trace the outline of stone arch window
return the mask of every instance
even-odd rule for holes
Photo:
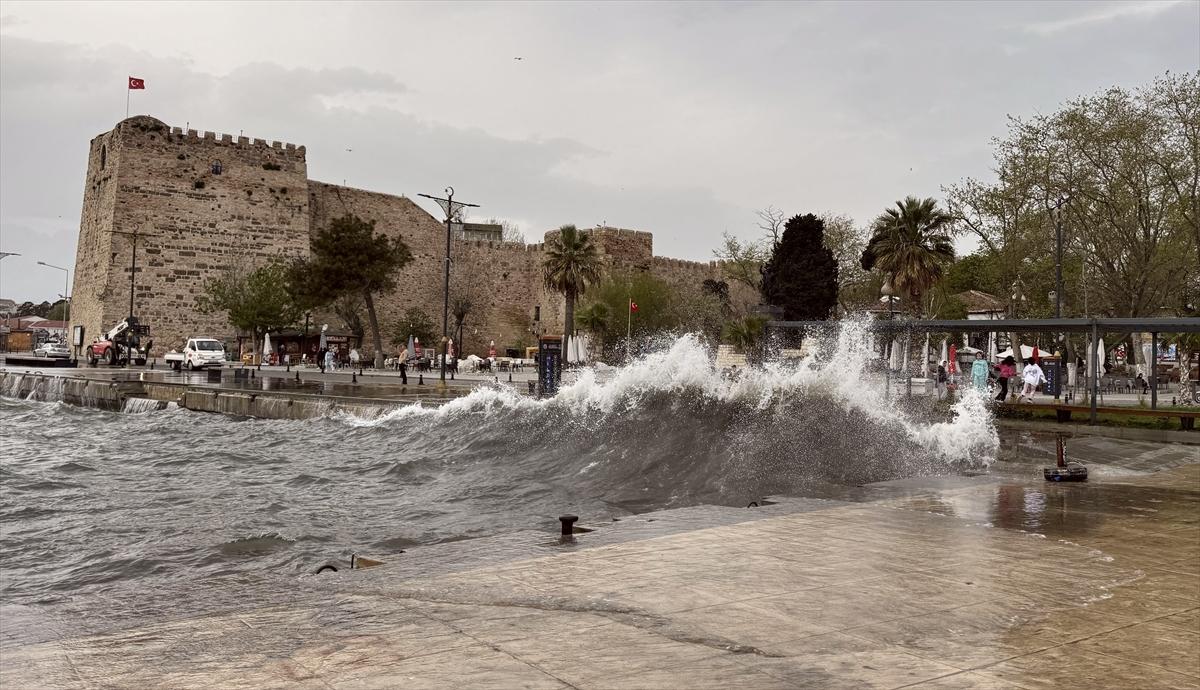
[[[535,306],[533,321],[540,321],[540,305]]]
[[[100,165],[101,169],[105,169],[106,165],[107,154],[107,150],[106,145],[102,145],[101,152],[100,161]]]
[[[211,167],[211,171],[212,175],[218,175],[222,174],[223,170],[223,163],[218,159],[212,162]]]

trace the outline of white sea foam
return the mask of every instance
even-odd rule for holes
[[[989,460],[1000,442],[984,397],[973,390],[962,391],[948,421],[930,422],[909,417],[885,397],[881,377],[868,371],[868,365],[875,356],[867,344],[865,321],[845,321],[834,338],[809,342],[808,355],[799,362],[767,362],[763,366],[740,369],[735,377],[717,369],[711,349],[696,335],[685,334],[628,364],[604,371],[603,377],[590,369],[583,370],[573,382],[564,385],[554,397],[538,400],[527,397],[508,385],[482,387],[439,407],[405,406],[371,419],[342,415],[341,419],[355,426],[375,426],[509,410],[530,412],[549,411],[588,416],[618,414],[635,409],[646,396],[668,394],[697,397],[716,403],[731,403],[763,413],[792,398],[825,398],[848,411],[858,412],[880,424],[898,428],[901,434],[946,460]]]

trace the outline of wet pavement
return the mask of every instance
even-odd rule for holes
[[[1040,480],[1040,466],[1053,460],[1052,436],[1023,433],[1007,436],[1001,461],[980,475],[908,479],[836,490],[821,498],[778,499],[750,508],[704,506],[640,515],[601,525],[564,543],[549,531],[531,531],[415,549],[378,568],[302,577],[293,592],[207,616],[160,621],[98,634],[77,634],[67,625],[8,624],[0,642],[0,685],[7,687],[225,687],[840,688],[1200,688],[1200,447],[1087,438],[1071,442],[1070,453],[1091,466],[1089,483],[1053,485]]]

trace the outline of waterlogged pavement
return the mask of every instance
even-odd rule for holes
[[[304,578],[289,602],[246,604],[227,613],[146,624],[108,634],[80,635],[60,629],[57,639],[41,642],[0,639],[0,685],[7,687],[169,687],[822,688],[1200,688],[1200,465],[1193,449],[1159,445],[1105,458],[1101,447],[1088,484],[1046,484],[1032,474],[1047,452],[1043,438],[1016,439],[1003,467],[985,475],[891,482],[859,488],[857,500],[789,499],[755,508],[698,507],[625,518],[562,544],[546,532],[524,532],[415,550],[382,567]],[[1157,471],[1121,466],[1145,461],[1147,452],[1158,456]]]

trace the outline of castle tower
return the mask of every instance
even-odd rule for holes
[[[73,287],[72,325],[83,325],[85,346],[129,314],[133,233],[138,232],[133,314],[151,328],[155,355],[178,345],[188,336],[232,332],[223,315],[198,314],[194,305],[206,282],[231,267],[251,269],[275,257],[306,256],[310,248],[307,173],[304,146],[173,128],[152,117],[139,116],[127,119],[91,141]]]

